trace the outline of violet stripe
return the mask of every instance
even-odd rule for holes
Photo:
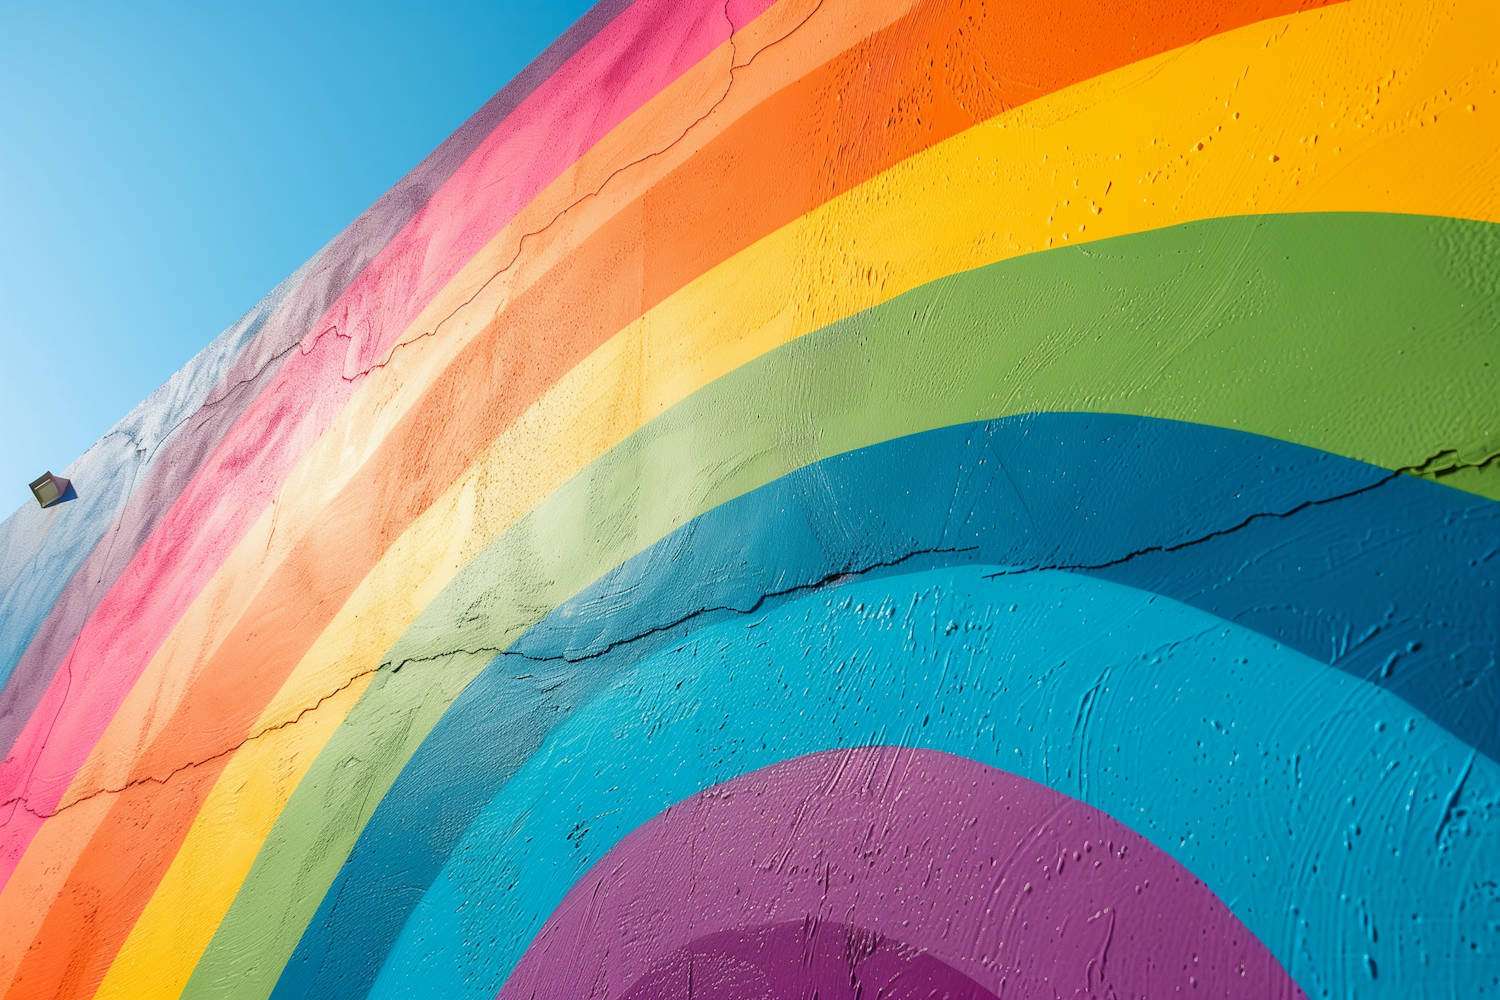
[[[710,935],[791,921],[814,920],[850,925],[928,953],[982,987],[1002,996],[1169,996],[1299,998],[1305,996],[1264,947],[1203,884],[1159,849],[1112,818],[1056,791],[965,758],[917,748],[865,747],[797,757],[707,789],[650,820],[623,839],[572,888],[519,962],[499,998],[583,998],[600,989],[615,997],[680,961],[679,951]]]

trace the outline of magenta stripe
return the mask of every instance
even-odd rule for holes
[[[335,331],[354,340],[346,355],[346,377],[382,363],[392,344],[434,295],[534,197],[619,123],[771,5],[775,0],[734,0],[730,5],[709,0],[638,0],[586,46],[566,68],[549,79],[517,114],[507,119],[489,135],[459,172],[420,210],[409,227],[391,241],[377,262],[356,280],[345,300],[325,317],[313,337]]]
[[[287,354],[387,243],[404,228],[432,193],[445,183],[492,130],[633,0],[601,0],[426,158],[314,257],[297,283],[231,367],[220,387],[180,431],[169,439],[83,566],[76,572],[50,610],[0,692],[0,759],[8,754],[88,618],[168,510],[250,404],[270,382]]]
[[[0,693],[0,760],[8,754],[84,626],[147,537],[243,413],[270,382],[287,354],[386,244],[390,242],[493,129],[557,69],[634,0],[601,0],[476,112],[317,255],[257,335],[236,360],[218,389],[161,449],[94,550],[54,603]]]
[[[1275,959],[1205,886],[1154,845],[1099,811],[1048,788],[970,760],[928,750],[880,747],[830,751],[789,760],[706,790],[650,820],[622,840],[575,885],[540,932],[499,994],[503,1000],[649,993],[715,936],[748,929],[824,922],[856,929],[870,941],[900,942],[881,962],[924,953],[997,996],[1196,996],[1306,999]],[[760,960],[721,937],[711,950],[778,976],[774,955]],[[765,948],[764,935],[751,935],[749,943]]]
[[[279,489],[289,471],[342,409],[365,367],[379,360],[429,298],[546,183],[661,88],[728,38],[731,28],[724,5],[716,0],[638,0],[595,36],[502,122],[320,320],[194,478],[86,624],[0,770],[0,801],[13,804],[0,836],[0,884],[6,881],[43,820],[57,804],[130,689],[174,624]],[[769,6],[770,0],[744,0],[733,14],[746,18]]]

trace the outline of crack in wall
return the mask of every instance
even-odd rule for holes
[[[815,580],[763,593],[749,606],[719,605],[700,607],[673,620],[610,642],[598,649],[578,655],[537,656],[499,646],[456,647],[434,654],[382,661],[375,667],[352,674],[348,679],[291,718],[259,730],[238,743],[199,760],[187,762],[162,775],[136,778],[117,788],[98,788],[71,800],[49,813],[32,809],[24,795],[5,800],[0,806],[17,805],[44,820],[102,794],[119,794],[134,786],[147,783],[165,784],[177,774],[213,762],[262,737],[295,724],[358,680],[388,667],[394,674],[407,665],[434,662],[458,655],[494,654],[534,663],[577,663],[600,658],[618,649],[673,630],[697,618],[724,612],[744,616],[756,614],[767,602],[800,593],[808,593],[883,569],[894,568],[924,556],[951,555],[977,551],[978,546],[922,548],[857,568],[843,568],[824,574]],[[1114,559],[1096,563],[1054,563],[986,574],[987,579],[1052,571],[1098,570],[1119,565],[1149,554],[1175,552],[1241,531],[1262,519],[1289,519],[1308,509],[1348,500],[1385,486],[1452,453],[1443,450],[1419,465],[1395,469],[1371,484],[1330,497],[1305,501],[1284,512],[1256,512],[1234,525],[1176,544],[1143,547]]]
[[[345,382],[353,382],[391,363],[397,351],[427,337],[434,336],[496,280],[514,268],[523,254],[526,241],[545,234],[577,207],[599,196],[617,176],[633,167],[665,154],[687,139],[694,129],[722,106],[733,90],[736,71],[748,68],[764,52],[786,40],[802,28],[821,10],[824,0],[819,0],[805,17],[784,34],[761,46],[743,63],[738,62],[737,30],[730,12],[730,0],[725,0],[723,14],[730,27],[728,80],[723,91],[703,113],[691,122],[665,146],[616,168],[592,191],[584,194],[561,209],[540,229],[522,234],[511,260],[486,280],[475,293],[434,325],[433,329],[393,345],[385,359],[350,375],[339,374]],[[300,348],[303,357],[315,352],[323,338],[330,334],[352,341],[353,337],[333,323],[309,341],[305,335],[266,359],[247,377],[227,385],[217,397],[208,399],[174,423],[160,435],[154,448],[147,448],[133,432],[122,427],[111,428],[100,440],[120,435],[127,438],[139,456],[159,451],[183,425],[227,401],[242,387],[258,381],[271,368]],[[98,789],[74,801],[70,805],[110,792],[120,792],[140,781],[158,781],[153,776],[113,789]],[[0,807],[16,804],[46,819],[57,813],[44,814],[31,809],[23,795],[0,802]],[[200,766],[237,749],[237,745],[201,761],[184,764],[167,776],[187,768]],[[240,745],[290,723],[288,722],[248,737]],[[69,680],[66,690],[71,690],[71,652],[66,668]],[[332,696],[362,674],[357,675],[320,701]],[[135,492],[131,489],[121,496],[122,506]],[[66,692],[59,707],[58,718],[67,702]],[[139,475],[139,465],[132,478]],[[57,721],[55,716],[48,732]],[[118,534],[119,524],[112,536]],[[9,817],[1,825],[8,825]]]
[[[512,269],[520,261],[527,239],[539,237],[551,229],[567,215],[588,200],[599,197],[615,177],[633,167],[665,154],[685,140],[694,128],[714,113],[728,98],[732,90],[736,71],[748,68],[761,54],[785,41],[806,25],[822,8],[824,0],[819,0],[805,17],[784,34],[760,47],[743,63],[738,63],[737,30],[730,14],[730,0],[725,0],[723,14],[729,26],[730,65],[725,89],[706,111],[687,125],[680,134],[663,147],[616,168],[592,191],[584,194],[561,209],[540,229],[523,234],[510,261],[487,279],[474,294],[445,316],[431,329],[394,345],[383,360],[353,374],[340,376],[345,382],[352,382],[390,364],[398,350],[427,337],[434,336],[497,279]],[[257,366],[250,375],[224,386],[216,397],[212,396],[183,416],[160,434],[154,447],[148,446],[131,430],[118,426],[110,429],[90,449],[113,437],[125,437],[138,456],[149,456],[161,450],[182,426],[229,400],[240,388],[258,381],[270,369],[308,342],[305,333],[283,349],[272,354]],[[354,338],[333,324],[314,337],[300,353],[305,357],[314,352],[323,338],[330,334],[349,340]],[[121,507],[134,495],[134,487],[121,494]],[[138,479],[140,462],[131,479]]]
[[[154,446],[148,446],[133,432],[121,426],[112,428],[90,447],[90,451],[104,441],[117,436],[124,437],[129,441],[137,455],[150,455],[161,450],[182,426],[208,411],[224,403],[242,387],[257,381],[274,365],[296,350],[303,338],[299,338],[286,348],[273,354],[260,364],[251,375],[225,386],[219,397],[207,399],[196,408],[187,413],[160,434]],[[133,496],[133,490],[122,495],[121,506]]]
[[[1097,563],[1079,563],[1048,565],[1000,571],[986,575],[986,580],[1049,570],[1071,571],[1107,569],[1153,553],[1174,553],[1240,531],[1259,520],[1290,518],[1304,510],[1349,499],[1382,487],[1400,477],[1405,470],[1396,470],[1367,486],[1330,497],[1306,501],[1284,512],[1259,512],[1248,516],[1238,524],[1172,545],[1147,546],[1130,552],[1117,558]]]
[[[485,646],[452,648],[436,654],[381,661],[377,666],[357,672],[292,718],[259,730],[239,742],[202,759],[181,764],[160,777],[153,775],[134,779],[118,787],[95,789],[46,812],[33,809],[24,795],[1,801],[0,806],[17,806],[45,820],[102,794],[119,794],[135,786],[148,783],[165,784],[176,775],[225,757],[251,742],[296,724],[359,679],[389,667],[393,674],[409,664],[434,662],[458,655],[490,654],[515,658],[534,663],[578,663],[602,657],[615,650],[680,627],[697,618],[724,612],[747,617],[759,611],[767,602],[800,593],[809,593],[884,569],[894,568],[924,556],[951,555],[977,551],[977,546],[923,548],[853,569],[844,568],[826,573],[815,580],[763,593],[749,606],[719,605],[701,607],[668,622],[611,642],[594,651],[577,655],[534,656],[511,648]],[[1053,571],[1097,570],[1120,565],[1149,554],[1175,552],[1241,531],[1262,519],[1289,519],[1310,508],[1341,502],[1373,491],[1457,453],[1444,449],[1417,466],[1405,466],[1389,472],[1374,483],[1330,497],[1305,501],[1286,511],[1254,513],[1238,523],[1174,545],[1147,546],[1103,562],[1046,564],[986,574],[986,579]],[[9,817],[0,826],[8,825]]]
[[[1500,450],[1474,460],[1466,460],[1462,458],[1458,449],[1443,449],[1419,465],[1407,467],[1400,471],[1416,477],[1440,482],[1446,477],[1459,472],[1469,470],[1482,470],[1494,467],[1500,470]]]
[[[819,0],[803,18],[783,34],[756,49],[745,62],[740,63],[736,29],[727,0],[722,14],[730,26],[728,79],[723,90],[710,106],[663,147],[628,162],[609,173],[597,187],[561,208],[542,228],[522,234],[511,259],[483,283],[478,291],[427,331],[394,345],[383,360],[342,379],[351,382],[391,363],[398,350],[436,333],[476,299],[494,281],[514,268],[523,256],[526,242],[547,233],[572,211],[591,199],[598,198],[622,172],[665,154],[685,140],[727,101],[735,84],[737,71],[750,67],[760,55],[796,34],[822,9],[823,0]],[[1476,461],[1462,461],[1456,449],[1445,449],[1420,464],[1403,467],[1375,484],[1340,496],[1307,502],[1283,513],[1255,513],[1239,524],[1177,545],[1147,547],[1103,563],[1030,567],[991,575],[996,576],[1040,571],[1046,569],[1083,570],[1108,568],[1154,552],[1171,553],[1244,528],[1256,520],[1268,517],[1289,518],[1307,507],[1335,502],[1374,489],[1398,475],[1405,474],[1436,481],[1461,470],[1487,468],[1500,463],[1500,451]],[[867,573],[922,555],[962,551],[934,549],[910,553],[894,563],[882,563],[861,569],[831,574],[816,582],[764,595],[747,611],[731,607],[701,608],[674,622],[611,643],[599,651],[580,657],[531,657],[517,651],[495,649],[453,650],[432,658],[411,658],[391,666],[394,673],[407,663],[465,652],[490,652],[538,661],[576,661],[604,655],[617,647],[677,627],[698,616],[723,611],[751,614],[767,600],[825,586],[836,578]],[[251,375],[225,386],[220,394],[209,399],[163,432],[154,449],[146,447],[134,433],[119,427],[106,433],[104,439],[117,435],[125,437],[140,456],[161,448],[186,423],[228,400],[242,387],[258,381],[273,366],[301,347],[305,356],[316,350],[322,338],[330,334],[352,340],[352,336],[332,324],[309,342],[305,336],[262,362]],[[370,670],[353,675],[348,681],[290,720],[248,736],[244,741],[201,761],[184,764],[160,778],[148,776],[118,788],[99,788],[72,802],[69,806],[101,794],[122,792],[132,784],[148,781],[164,782],[183,769],[200,766],[270,732],[293,724]],[[32,812],[23,795],[1,802],[0,806],[18,804]],[[71,688],[71,655],[64,667]]]
[[[271,366],[297,348],[299,341],[269,358],[249,378],[240,380],[227,387],[217,399],[209,399],[174,423],[159,436],[154,447],[146,445],[133,431],[121,426],[114,427],[89,448],[90,452],[104,441],[117,436],[125,438],[139,458],[131,472],[131,486],[122,492],[115,508],[112,528],[108,532],[108,547],[99,566],[106,571],[112,565],[114,547],[124,526],[120,518],[134,496],[143,467],[152,460],[152,456],[164,448],[182,426],[229,399],[240,387],[258,380]],[[76,651],[76,634],[61,669],[65,674],[63,695],[42,739],[43,747],[49,742],[51,733],[67,706],[73,683],[72,661]],[[35,815],[44,816],[30,808],[23,795],[0,802],[0,807],[19,805]],[[88,584],[91,591],[114,585],[102,576]],[[23,787],[31,783],[39,758],[33,762]],[[15,813],[13,809],[0,824],[0,829],[7,825]]]
[[[300,346],[305,335],[283,349],[272,354],[249,376],[226,386],[223,392],[218,398],[209,400],[203,404],[188,417],[172,427],[173,431],[183,423],[204,411],[222,404],[235,394],[237,390],[258,380],[275,364],[288,356]]]
[[[1478,468],[1500,461],[1500,452],[1477,463],[1459,462],[1456,449],[1444,449],[1419,464],[1406,466],[1392,470],[1374,483],[1330,497],[1306,501],[1284,512],[1260,512],[1250,515],[1238,524],[1174,545],[1150,546],[1135,550],[1115,559],[1093,564],[1082,563],[1032,567],[1014,570],[1006,570],[986,575],[990,579],[1051,569],[1066,571],[1103,569],[1113,567],[1153,553],[1173,553],[1242,530],[1257,521],[1269,518],[1289,518],[1304,510],[1349,499],[1383,487],[1405,475],[1432,480],[1449,472],[1464,468]],[[1443,470],[1430,477],[1425,471],[1435,466]]]
[[[881,561],[856,569],[842,569],[825,574],[816,580],[761,594],[749,607],[742,608],[731,605],[706,606],[691,611],[670,622],[655,626],[625,638],[615,640],[594,651],[577,655],[536,656],[506,647],[479,647],[472,649],[454,649],[431,655],[404,658],[398,663],[389,660],[381,662],[380,667],[390,667],[393,674],[409,664],[430,662],[461,654],[475,655],[486,653],[518,658],[532,663],[581,663],[604,656],[616,649],[677,628],[699,617],[722,612],[746,615],[754,614],[769,601],[799,593],[815,591],[850,578],[866,575],[882,569],[895,567],[924,556],[976,552],[979,546],[929,548],[911,551],[894,559]]]
[[[738,63],[737,30],[729,13],[730,0],[726,0],[723,13],[731,28],[727,41],[730,51],[730,62],[726,86],[709,108],[691,122],[674,138],[663,147],[632,160],[616,168],[593,190],[585,193],[561,209],[539,229],[523,233],[518,239],[515,252],[505,264],[487,278],[472,295],[439,320],[431,329],[392,346],[385,359],[349,376],[340,376],[347,381],[352,381],[390,364],[399,350],[426,338],[436,336],[441,328],[474,302],[490,285],[513,269],[521,259],[526,242],[547,233],[572,211],[590,200],[597,199],[617,176],[632,168],[664,155],[687,139],[694,129],[720,108],[729,97],[734,85],[736,71],[748,68],[761,54],[789,38],[802,28],[821,10],[824,0],[820,0],[805,17],[784,34],[760,47],[743,63]],[[330,332],[353,339],[332,326],[319,335],[318,339]]]
[[[248,744],[266,736],[294,725],[348,688],[362,677],[371,675],[378,671],[378,667],[353,673],[347,680],[299,711],[295,716],[250,734],[237,743],[206,757],[178,765],[162,776],[150,775],[133,779],[120,786],[97,788],[61,804],[49,812],[33,809],[24,795],[0,802],[0,806],[15,805],[42,819],[48,819],[101,795],[122,793],[134,787],[150,783],[163,785],[182,772],[204,766],[232,754]]]

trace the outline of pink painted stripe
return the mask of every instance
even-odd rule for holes
[[[713,787],[662,812],[622,839],[575,884],[534,939],[499,994],[499,1000],[571,1000],[595,996],[679,996],[685,969],[734,968],[751,996],[812,996],[813,980],[837,971],[844,986],[862,980],[865,996],[892,996],[899,977],[972,984],[1006,997],[1247,997],[1307,1000],[1271,954],[1206,886],[1156,846],[1103,812],[1051,789],[969,759],[930,750],[884,746],[829,751],[793,758]],[[816,929],[827,924],[833,937],[891,944],[818,967]]]
[[[290,470],[335,418],[368,368],[378,363],[433,295],[551,180],[662,88],[713,50],[772,3],[765,0],[639,0],[608,25],[503,121],[323,316],[261,397],[247,410],[124,572],[85,626],[0,770],[0,798],[11,814],[0,822],[0,886],[4,885],[41,824],[56,806],[135,681],[181,615],[280,488]]]
[[[82,629],[102,599],[205,461],[272,379],[283,360],[327,309],[477,148],[494,129],[634,0],[601,0],[421,162],[317,254],[300,272],[248,348],[237,358],[210,399],[154,455],[118,517],[51,607],[0,691],[0,760],[7,756]]]

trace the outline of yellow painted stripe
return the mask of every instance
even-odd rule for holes
[[[600,226],[771,93],[825,59],[829,38],[817,35],[825,26],[813,21],[808,45],[777,44],[752,67],[736,70],[733,93],[723,96],[732,50],[723,45],[626,120],[544,190],[439,293],[399,339],[400,347],[361,384],[340,416],[291,473],[275,504],[258,519],[181,619],[135,685],[61,802],[107,802],[96,790],[121,786],[133,773],[139,752],[168,725],[200,666],[207,661],[296,543],[317,525],[318,516],[459,353],[480,334],[511,298],[525,291]],[[0,983],[8,983],[47,912],[44,902],[54,899],[103,814],[71,806],[50,821],[33,843],[50,845],[50,852],[28,851],[0,895],[0,942],[21,942],[15,949],[0,947]],[[736,36],[741,58],[790,33],[815,8],[836,20],[832,40],[876,31],[905,8],[874,5],[884,20],[852,1],[782,0]],[[280,725],[316,701],[317,695],[304,700],[282,698],[262,716],[267,726]],[[517,256],[523,235],[528,234],[525,256]]]
[[[603,346],[538,402],[392,546],[297,668],[273,707],[280,714],[373,669],[382,654],[462,566],[509,525],[649,418],[726,372],[795,337],[944,275],[1050,246],[1121,235],[1197,219],[1256,212],[1359,210],[1497,219],[1496,114],[1488,99],[1500,82],[1488,42],[1497,36],[1497,9],[1475,4],[1412,12],[1375,3],[1356,3],[1248,27],[1104,76],[998,117],[916,157],[779,231],[693,283]],[[140,983],[169,972],[185,926],[218,924],[250,862],[210,886],[177,879],[162,883],[100,995],[122,992],[126,961]],[[221,779],[183,850],[185,858],[213,857],[228,808],[237,827],[268,831],[297,777],[287,770],[284,786],[232,796],[229,771]],[[238,775],[274,770],[274,754],[258,741],[239,751],[231,769]],[[1349,453],[1309,428],[1307,444]],[[1384,465],[1401,464],[1390,455],[1355,455]]]
[[[844,0],[782,0],[736,35],[734,50],[742,61],[729,96],[723,94],[731,48],[723,46],[645,105],[556,180],[464,268],[411,325],[387,366],[376,370],[291,475],[276,501],[234,550],[154,658],[65,797],[66,802],[127,779],[137,752],[168,725],[198,666],[207,660],[299,539],[317,526],[318,515],[458,354],[492,322],[494,316],[612,217],[774,92],[906,13],[918,0],[879,4]],[[332,731],[298,724],[238,751],[205,803],[186,841],[97,992],[98,996],[178,995],[255,857],[241,848],[263,841],[295,785]],[[367,673],[325,684],[327,670],[314,676],[294,675],[258,719],[255,732],[270,730],[301,714],[340,683],[361,692],[370,679]],[[381,630],[362,636],[342,617],[330,627],[345,654],[375,662],[388,645]],[[279,767],[280,784],[268,789],[249,777],[258,768],[277,767],[277,754],[295,755],[297,768]],[[345,702],[342,696],[315,709],[320,718]],[[743,62],[775,42],[749,69]],[[529,234],[525,256],[518,256],[522,234]],[[49,873],[59,887],[67,870]]]
[[[173,903],[150,908],[132,931],[130,942],[117,956],[95,996],[177,997],[232,898],[222,893],[226,873],[247,873],[271,825],[253,821],[258,817],[278,814],[319,753],[369,684],[370,676],[361,676],[297,718],[296,723],[268,731],[247,745],[254,753],[237,752],[216,782],[207,807],[199,812],[181,849],[152,897]],[[183,944],[197,949],[184,957],[177,949]],[[198,905],[205,892],[209,907]]]
[[[139,747],[150,745],[171,722],[199,664],[207,662],[258,592],[328,507],[453,361],[514,297],[526,291],[621,210],[759,102],[851,42],[883,27],[907,8],[879,5],[884,21],[847,10],[855,1],[782,0],[735,36],[740,58],[788,34],[815,9],[833,28],[813,21],[750,68],[737,71],[734,91],[721,105],[732,47],[722,46],[641,108],[567,170],[463,268],[413,322],[388,360],[362,383],[340,415],[291,472],[275,501],[233,550],[179,622],[133,688],[63,798],[64,806],[101,788],[119,787],[132,777]],[[310,702],[273,703],[266,712],[272,726],[294,715]],[[525,254],[518,256],[522,235],[528,236]]]

